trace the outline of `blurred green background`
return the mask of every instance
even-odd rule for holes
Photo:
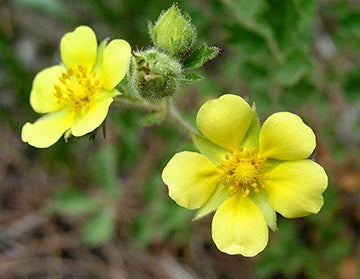
[[[178,1],[179,7],[190,14],[198,32],[198,41],[222,48],[221,54],[202,69],[204,80],[183,89],[176,97],[176,103],[184,117],[193,123],[198,109],[204,101],[226,93],[238,94],[255,103],[262,121],[273,112],[285,110],[297,113],[313,128],[317,136],[315,160],[325,167],[329,176],[329,189],[324,193],[325,205],[319,214],[306,218],[287,220],[278,215],[278,233],[271,233],[268,248],[256,258],[229,256],[218,251],[212,241],[210,230],[211,216],[191,223],[193,213],[178,206],[167,196],[167,190],[160,178],[161,170],[175,152],[194,148],[187,135],[169,120],[149,128],[143,125],[147,118],[146,112],[113,105],[106,121],[106,137],[99,131],[95,138],[73,138],[66,144],[61,140],[49,149],[35,149],[20,141],[22,124],[38,119],[28,102],[33,79],[37,72],[60,61],[58,46],[61,36],[83,23],[95,29],[99,41],[107,37],[127,39],[135,50],[148,48],[147,22],[156,20],[161,10],[171,6],[172,1],[68,0],[0,0],[0,278],[267,278],[360,278],[360,16],[360,2],[348,0],[220,0]]]

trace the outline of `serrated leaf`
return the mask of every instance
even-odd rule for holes
[[[84,241],[91,246],[95,246],[100,244],[111,238],[114,232],[115,228],[115,216],[114,212],[110,210],[105,209],[102,211],[87,222],[83,232],[84,234]]]
[[[56,195],[54,200],[50,206],[52,208],[56,211],[61,213],[68,214],[82,214],[94,212],[98,210],[99,205],[93,198],[89,196],[85,193],[79,190],[71,188],[69,188],[60,192]]]
[[[189,73],[187,74],[183,74],[183,79],[179,82],[181,82],[181,86],[185,86],[193,83],[198,82],[204,79],[205,78],[201,75],[194,73]]]
[[[220,50],[217,46],[208,47],[205,43],[191,53],[183,63],[183,68],[186,69],[193,69],[198,68],[202,66],[208,61],[216,57],[218,54]]]

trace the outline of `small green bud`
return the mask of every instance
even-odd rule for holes
[[[130,85],[136,93],[144,99],[153,102],[159,102],[162,98],[172,96],[178,89],[183,78],[181,64],[176,61],[167,55],[154,49],[143,51],[135,52],[131,60],[128,74],[128,78]]]
[[[159,17],[154,26],[150,21],[148,27],[151,39],[156,47],[162,50],[168,52],[172,56],[176,58],[180,58],[189,51],[193,48],[196,38],[196,29],[191,23],[191,18],[187,15],[183,15],[177,5],[173,4],[170,8],[161,15]]]

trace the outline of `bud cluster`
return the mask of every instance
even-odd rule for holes
[[[135,52],[131,60],[128,75],[129,84],[135,93],[140,97],[152,103],[160,102],[163,98],[170,97],[178,90],[181,85],[188,84],[201,79],[201,76],[190,76],[185,74],[184,70],[192,69],[200,67],[207,61],[214,58],[218,53],[218,48],[214,47],[209,47],[205,44],[194,50],[194,46],[196,41],[196,29],[191,23],[190,16],[182,14],[177,4],[173,4],[170,8],[161,14],[155,24],[149,22],[148,27],[153,47],[147,50]]]

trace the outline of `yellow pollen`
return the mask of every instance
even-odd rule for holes
[[[95,92],[101,85],[100,80],[96,78],[96,72],[88,72],[87,68],[80,65],[76,66],[77,67],[67,69],[67,71],[62,73],[59,77],[59,83],[54,86],[54,96],[57,98],[58,102],[68,106],[76,108],[88,105],[92,98]]]
[[[224,185],[228,186],[228,191],[230,196],[234,196],[238,191],[244,199],[252,192],[259,193],[261,188],[265,188],[264,181],[263,183],[264,178],[268,178],[268,174],[263,171],[265,164],[266,158],[258,157],[258,150],[246,151],[242,148],[236,149],[238,150],[231,149],[228,154],[225,155],[224,160],[217,166],[224,171],[221,181]]]

